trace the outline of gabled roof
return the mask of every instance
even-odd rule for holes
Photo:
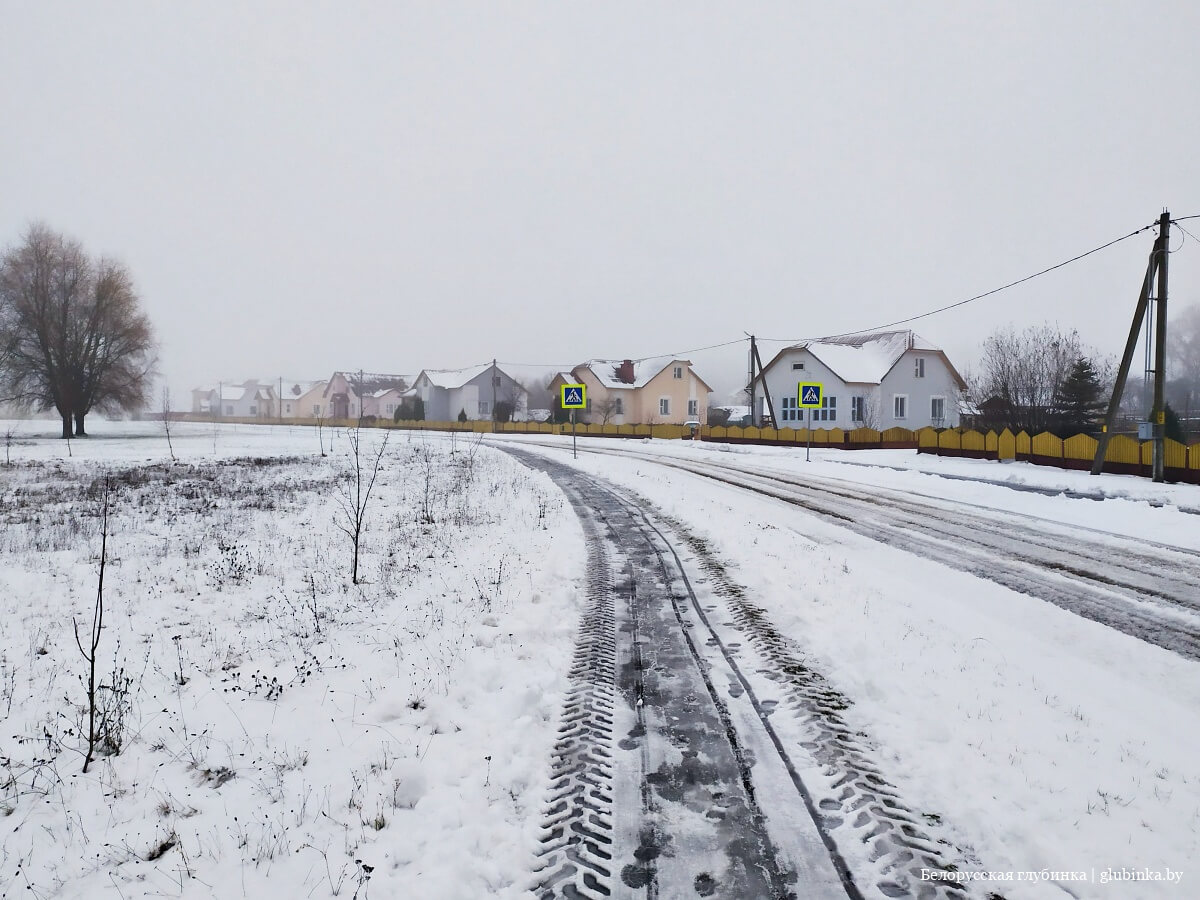
[[[675,363],[679,363],[691,368],[691,361],[672,356],[660,356],[631,361],[632,367],[632,380],[626,381],[620,375],[620,371],[624,365],[625,360],[592,359],[574,368],[577,370],[583,368],[589,370],[606,389],[637,389],[642,388],[668,367]],[[692,369],[690,373],[711,391],[711,387]]]
[[[418,378],[424,376],[433,386],[446,389],[458,389],[485,371],[491,368],[491,363],[459,369],[446,369],[442,370],[428,369],[423,369]]]
[[[492,364],[488,363],[454,370],[442,370],[424,369],[418,377],[424,376],[435,387],[447,389],[459,389],[480,375],[492,369]],[[495,370],[506,376],[524,390],[519,381],[503,368],[497,365]]]
[[[334,372],[331,378],[341,375],[355,393],[372,394],[378,391],[392,388],[403,390],[411,386],[416,376],[411,376],[353,371],[338,370]]]
[[[965,382],[947,358],[942,350],[910,330],[901,330],[830,337],[798,343],[782,349],[764,369],[771,369],[786,352],[805,349],[846,383],[879,384],[908,351],[929,352],[940,356],[960,388],[965,389]]]

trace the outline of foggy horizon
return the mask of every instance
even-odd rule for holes
[[[1073,4],[901,8],[880,4],[692,8],[681,5],[450,7],[360,5],[297,11],[292,4],[187,8],[126,4],[101,10],[53,3],[11,9],[0,42],[0,73],[11,86],[0,105],[9,138],[0,154],[0,246],[12,246],[35,220],[127,263],[160,342],[160,371],[179,409],[199,384],[261,377],[326,378],[338,368],[405,374],[491,362],[566,368],[592,358],[644,358],[759,335],[764,363],[789,341],[874,328],[985,292],[1152,223],[1165,205],[1176,216],[1200,213],[1192,84],[1200,10],[1181,2],[1142,9]],[[959,371],[971,369],[983,341],[996,327],[1058,324],[1109,358],[1120,354],[1153,237],[1150,231],[1041,278],[967,306],[904,325],[944,349]],[[745,344],[689,355],[721,405],[745,380]],[[1171,309],[1196,303],[1200,246],[1184,239],[1171,268]]]

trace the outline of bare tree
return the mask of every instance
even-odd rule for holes
[[[619,413],[621,402],[618,398],[610,396],[593,403],[592,412],[600,418],[601,424],[607,425]]]
[[[87,750],[82,772],[87,773],[102,735],[104,722],[98,720],[98,686],[96,682],[96,662],[104,621],[104,578],[105,574],[111,483],[107,476],[104,481],[101,512],[101,548],[97,592],[93,612],[93,620],[88,647],[85,649],[80,637],[78,625],[73,618],[74,633],[78,648],[88,666],[87,689],[88,715]]]
[[[384,430],[382,439],[373,452],[365,451],[362,445],[362,427],[347,429],[347,439],[350,445],[352,468],[337,484],[336,498],[343,515],[343,520],[336,523],[352,542],[353,551],[352,572],[352,582],[357,585],[361,535],[365,526],[367,508],[375,485],[391,432]]]
[[[1056,326],[1031,326],[1020,332],[1011,326],[995,331],[987,338],[971,392],[976,405],[989,409],[987,426],[1035,434],[1051,427],[1054,419],[1054,400],[1076,361],[1086,354],[1076,330],[1063,331]]]
[[[33,225],[20,244],[6,251],[0,261],[0,355],[6,396],[42,409],[55,408],[62,418],[63,438],[86,435],[85,416],[93,409],[112,411],[138,408],[145,405],[154,355],[153,335],[147,318],[141,311],[128,271],[119,263],[106,259],[92,260],[79,243],[40,225]]]
[[[172,405],[171,394],[169,386],[164,383],[161,393],[161,409],[163,428],[172,461],[176,461],[176,457],[174,453],[171,435],[172,419]]]

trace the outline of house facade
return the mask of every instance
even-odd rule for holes
[[[417,376],[414,386],[417,394],[424,403],[425,419],[429,421],[454,421],[463,413],[472,421],[492,419],[495,403],[508,402],[513,408],[513,420],[524,420],[528,410],[528,396],[523,384],[493,363],[455,370],[424,370]]]
[[[277,399],[275,389],[269,383],[251,379],[240,384],[220,382],[216,385],[206,385],[192,390],[192,415],[218,418],[249,418],[272,419],[277,417]]]
[[[587,385],[588,404],[584,418],[592,424],[682,424],[688,421],[706,422],[710,387],[693,369],[690,360],[668,357],[656,357],[639,360],[614,360],[594,359],[573,368],[570,375],[574,382]],[[552,383],[552,387],[564,381],[568,373],[559,373]]]
[[[967,385],[941,349],[909,330],[872,333],[804,342],[780,350],[755,381],[755,422],[762,422],[768,416],[764,385],[772,397],[778,427],[805,427],[806,411],[797,405],[797,385],[802,382],[818,382],[824,384],[822,408],[810,410],[812,428],[874,428],[881,431],[891,428],[955,427],[959,424],[960,402]]]

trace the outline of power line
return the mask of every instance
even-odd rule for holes
[[[824,337],[843,337],[873,332],[912,322],[951,310],[1004,291],[1059,269],[1158,226],[1157,222],[1141,228],[1056,264],[996,288],[927,312],[873,327],[849,331]],[[766,340],[771,342],[796,343],[813,338],[785,339],[759,338],[760,341]]]

